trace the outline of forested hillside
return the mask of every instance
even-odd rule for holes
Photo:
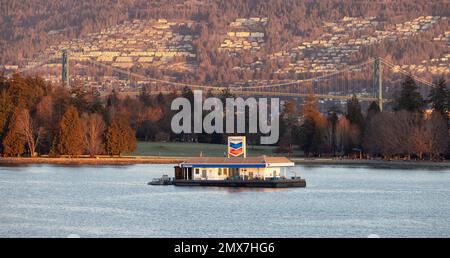
[[[370,40],[376,31],[391,33],[408,30],[407,26],[418,17],[431,17],[432,26],[422,23],[424,29],[405,37],[392,36],[391,40],[378,41],[355,48],[342,59],[336,59],[338,63],[354,63],[371,56],[381,55],[398,64],[419,64],[426,60],[448,58],[448,35],[444,33],[449,30],[449,14],[450,6],[448,1],[361,1],[357,0],[343,1],[246,0],[216,1],[167,0],[155,1],[136,0],[98,1],[94,0],[78,1],[65,0],[57,1],[34,0],[26,1],[5,0],[0,3],[0,64],[25,64],[52,46],[75,39],[82,39],[90,34],[122,24],[126,21],[160,19],[189,21],[194,24],[195,39],[193,43],[195,57],[185,61],[195,70],[187,69],[180,74],[176,67],[158,68],[159,76],[177,76],[180,80],[204,83],[229,83],[239,81],[273,79],[290,79],[305,71],[310,72],[311,68],[304,64],[305,56],[296,52],[303,44],[326,41],[324,35],[336,36],[327,24],[331,24],[338,29],[344,29],[343,35],[359,40]],[[243,41],[242,51],[222,51],[234,43],[226,40],[235,22],[249,17],[258,17],[267,21],[261,29],[263,37],[259,44]],[[315,61],[309,57],[323,50],[323,46],[317,47],[313,44],[309,51],[303,51],[310,60]],[[374,26],[351,28],[352,18],[363,23]],[[440,35],[444,35],[444,41],[432,41]],[[236,45],[241,48],[242,40]],[[146,72],[150,71],[155,68],[149,67]],[[417,26],[421,26],[420,19]]]

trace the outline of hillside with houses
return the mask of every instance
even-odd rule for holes
[[[36,29],[17,27],[15,34],[17,39],[29,38],[26,43],[33,46],[27,48],[13,47],[14,36],[0,40],[0,71],[6,75],[25,70],[30,74],[40,73],[50,82],[59,83],[61,79],[61,57],[63,50],[69,53],[71,79],[74,83],[104,91],[116,90],[136,92],[146,85],[152,85],[150,78],[181,82],[241,87],[293,80],[331,73],[355,65],[380,55],[396,65],[390,72],[407,71],[432,80],[440,75],[449,75],[450,39],[449,14],[444,4],[438,1],[420,4],[408,2],[360,6],[354,1],[271,1],[258,4],[236,1],[201,1],[165,0],[150,4],[139,1],[120,5],[108,4],[96,15],[84,12],[77,18],[70,18],[78,27],[62,26],[47,26],[51,23],[37,23]],[[125,7],[129,9],[127,17],[113,14],[109,19],[103,13],[114,14]],[[140,75],[132,78],[117,75],[118,70]],[[29,14],[43,20],[44,11],[37,13],[29,9]],[[9,10],[20,8],[27,10],[25,6],[11,4]],[[3,34],[11,31],[4,22]],[[78,10],[76,4],[68,3],[68,7]],[[21,20],[10,13],[5,14],[12,19]],[[345,13],[336,12],[336,8],[345,8]],[[21,39],[14,46],[21,46]],[[26,30],[33,30],[25,36]],[[62,20],[57,24],[66,24]]]

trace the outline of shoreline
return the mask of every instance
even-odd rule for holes
[[[308,158],[290,158],[296,165],[313,166],[334,166],[357,167],[366,167],[384,169],[439,169],[437,170],[446,169],[450,169],[450,162],[448,161],[439,162],[429,161],[423,161],[407,160],[409,161],[395,160],[391,161],[387,160],[368,160],[364,159],[360,160],[356,159],[342,159],[320,158],[316,159]]]
[[[172,164],[181,163],[184,159],[184,157],[165,157],[151,156],[143,157],[126,156],[122,157],[99,157],[95,158],[85,157],[64,158],[36,157],[0,157],[0,166],[5,165],[26,165],[43,164],[66,165],[122,165],[145,164]]]
[[[99,157],[95,158],[85,157],[70,158],[62,157],[57,158],[45,157],[0,157],[0,166],[17,165],[17,166],[24,165],[46,164],[55,165],[123,165],[146,164],[175,164],[180,163],[188,157],[151,156],[124,156],[122,157]],[[348,159],[314,158],[308,158],[292,157],[291,159],[296,165],[313,166],[337,166],[360,167],[367,167],[389,169],[450,169],[450,162],[448,161],[441,162],[425,161],[403,161],[399,160],[395,161],[379,160],[354,160]]]

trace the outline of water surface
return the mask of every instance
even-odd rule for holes
[[[0,237],[66,237],[72,235],[84,237],[366,237],[373,234],[383,237],[450,237],[450,171],[400,170],[387,170],[364,168],[332,167],[295,167],[295,171],[307,180],[307,188],[276,189],[216,188],[161,186],[147,186],[146,182],[164,173],[173,174],[173,165],[92,166],[73,167],[42,165],[20,167],[0,167]]]

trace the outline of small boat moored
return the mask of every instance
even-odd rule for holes
[[[150,182],[148,182],[148,185],[172,185],[174,184],[174,180],[172,179],[167,175],[164,175],[160,178],[152,178],[154,179]]]

